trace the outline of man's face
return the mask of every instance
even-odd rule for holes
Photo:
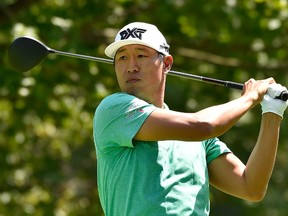
[[[122,91],[133,95],[152,103],[156,95],[163,95],[165,86],[165,75],[164,64],[162,60],[157,51],[148,47],[141,45],[134,44],[121,47],[117,52],[115,56],[115,69],[118,82],[120,87]]]

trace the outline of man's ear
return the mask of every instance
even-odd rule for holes
[[[166,56],[163,58],[163,69],[165,70],[164,73],[167,74],[172,67],[173,63],[173,57],[170,55]]]

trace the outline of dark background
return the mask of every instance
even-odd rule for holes
[[[272,76],[279,83],[287,86],[288,52],[287,48],[288,36],[288,6],[286,0],[241,0],[212,1],[204,0],[168,0],[164,1],[148,0],[89,0],[2,0],[0,4],[0,111],[0,215],[54,215],[58,216],[75,215],[102,215],[96,184],[96,160],[92,134],[92,120],[95,109],[103,97],[118,90],[112,66],[107,64],[52,55],[32,70],[24,74],[16,72],[10,65],[7,56],[8,47],[15,38],[24,35],[35,37],[52,48],[59,50],[106,58],[104,54],[105,47],[112,42],[117,30],[132,21],[143,21],[155,24],[162,31],[171,47],[171,53],[174,57],[174,70],[220,79],[243,83],[250,78],[260,79]],[[265,200],[259,203],[250,203],[230,196],[211,188],[211,215],[256,216],[287,216],[288,187],[287,156],[287,113],[282,123],[278,156]],[[209,106],[225,102],[239,96],[240,91],[190,80],[168,76],[166,102],[172,110],[193,112]],[[254,145],[258,133],[262,110],[257,106],[248,113],[226,134],[220,137],[245,163]]]

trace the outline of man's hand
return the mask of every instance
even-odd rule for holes
[[[283,101],[279,99],[275,99],[284,91],[287,91],[286,87],[276,83],[272,83],[274,84],[270,84],[268,88],[267,94],[265,94],[263,99],[261,103],[262,109],[262,114],[269,112],[275,113],[276,114],[283,118],[284,111],[285,111],[288,105],[288,101]]]
[[[242,95],[246,95],[251,99],[253,103],[253,107],[261,102],[264,96],[267,92],[268,90],[268,86],[276,82],[275,81],[273,78],[266,78],[268,79],[260,80],[250,79],[246,82],[244,83],[243,88]]]
[[[282,92],[287,91],[287,88],[279,84],[275,83],[271,84],[268,87],[268,88],[267,92],[270,97],[275,98],[276,98],[281,95]]]

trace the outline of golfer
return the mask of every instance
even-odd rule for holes
[[[100,201],[106,216],[134,216],[195,215],[202,216],[209,215],[210,206],[209,197],[209,188],[210,184],[222,191],[236,197],[251,201],[259,201],[263,199],[272,173],[277,149],[280,123],[288,103],[274,98],[287,88],[275,83],[273,78],[257,81],[251,79],[244,83],[244,89],[240,97],[224,104],[210,107],[195,113],[183,113],[170,110],[164,102],[166,76],[173,63],[173,58],[169,53],[169,46],[161,32],[154,25],[138,22],[127,24],[119,31],[113,43],[107,47],[105,51],[106,55],[114,59],[114,66],[117,79],[121,92],[113,94],[105,98],[96,109],[93,126],[93,132],[97,158],[97,175]],[[217,137],[225,133],[248,111],[260,102],[262,111],[260,131],[253,150],[246,164],[240,161],[224,143],[220,141]]]

